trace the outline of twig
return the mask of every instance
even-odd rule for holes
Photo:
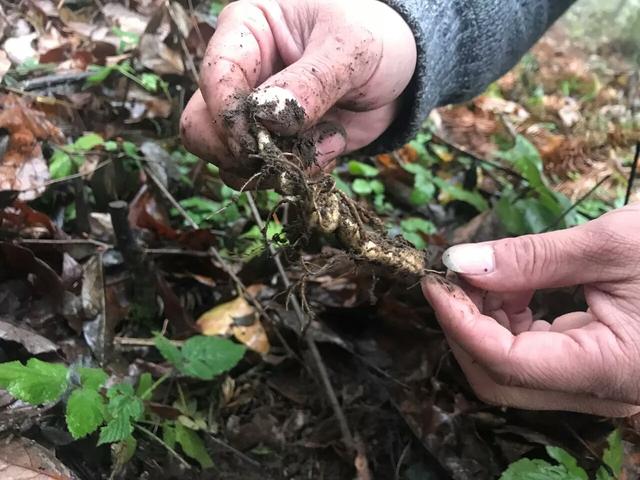
[[[213,256],[211,252],[203,251],[199,251],[176,249],[169,249],[171,248],[163,249],[154,249],[148,248],[143,250],[146,254],[155,255],[177,255],[199,257],[205,257],[209,258]]]
[[[142,338],[120,337],[114,337],[114,344],[121,346],[132,347],[151,347],[155,346],[155,340],[151,338]],[[180,347],[184,345],[185,341],[169,340],[169,342],[175,346]]]
[[[628,182],[624,205],[628,205],[630,200],[633,188],[634,183],[637,175],[638,165],[640,158],[640,142],[636,143],[634,159],[632,163],[631,170]]]
[[[317,370],[324,387],[331,406],[338,421],[344,442],[347,448],[352,451],[356,450],[356,446],[354,438],[351,433],[345,416],[332,385],[325,365],[315,342],[308,331],[305,331],[304,338],[311,353]],[[292,285],[281,261],[280,254],[270,242],[269,249],[277,268],[280,277],[284,287],[289,290]],[[249,205],[255,220],[259,228],[263,230],[265,226],[264,222],[261,217],[251,193],[246,193]],[[308,322],[296,295],[291,295],[291,304],[298,318],[300,325],[306,325]]]
[[[86,245],[93,246],[99,249],[106,250],[113,248],[113,245],[90,239],[76,239],[72,238],[68,239],[33,239],[19,238],[15,241],[22,244],[45,245],[58,245],[62,246],[69,245]]]
[[[36,187],[31,187],[24,189],[18,191],[22,192],[26,192],[30,191],[37,190],[48,187],[55,184],[62,183],[72,180],[92,175],[95,172],[113,162],[110,158],[98,164],[95,168],[90,171],[86,172],[81,172],[57,179],[51,180],[43,183],[43,184]]]
[[[541,233],[547,232],[555,227],[572,211],[577,207],[585,200],[595,192],[603,183],[609,179],[611,175],[608,175],[602,179],[592,188],[584,195],[562,213],[556,218],[552,224],[551,224],[545,229]]]
[[[165,442],[155,434],[146,428],[139,424],[135,424],[136,428],[150,437],[161,445],[185,467],[190,470],[192,469],[191,465],[179,454]]]
[[[402,465],[411,445],[411,441],[410,440],[404,448],[398,460],[395,471],[395,480],[400,480],[400,476]]]
[[[220,446],[228,450],[233,453],[246,462],[258,468],[262,466],[261,463],[253,459],[247,455],[238,450],[232,446],[210,434],[208,434],[208,438],[215,443]]]

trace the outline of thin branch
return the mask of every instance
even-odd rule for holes
[[[146,428],[139,424],[136,424],[135,427],[139,430],[144,433],[164,447],[173,456],[185,467],[190,470],[192,469],[191,465],[179,454],[165,442],[155,434]]]
[[[246,462],[258,468],[262,466],[261,463],[255,460],[238,450],[232,446],[221,440],[209,433],[208,437],[211,441],[224,448],[228,450]]]
[[[98,164],[95,168],[90,171],[86,172],[81,172],[57,179],[51,180],[43,183],[43,184],[36,187],[31,187],[24,189],[18,191],[25,192],[37,190],[48,187],[55,184],[62,183],[79,178],[90,176],[98,170],[106,166],[113,161],[110,159],[102,162]]]
[[[339,403],[337,396],[329,378],[328,372],[315,342],[308,331],[309,330],[305,330],[304,337],[311,354],[330,403],[340,427],[344,443],[352,451],[357,450],[355,441],[352,435],[347,422],[346,417]],[[269,250],[275,263],[283,285],[288,290],[291,288],[292,284],[284,268],[280,257],[280,253],[274,248],[273,244],[269,243]],[[247,192],[248,203],[259,229],[264,230],[265,226],[264,222],[261,217],[251,193]],[[291,297],[291,303],[301,326],[307,324],[308,320],[302,309],[297,297],[293,294]]]
[[[576,208],[584,201],[589,197],[605,182],[609,179],[611,175],[608,175],[602,179],[592,188],[584,195],[577,201],[568,208],[557,217],[552,224],[547,227],[542,233],[547,232],[555,227],[572,211]]]
[[[633,190],[633,186],[637,175],[638,165],[640,158],[640,142],[636,143],[634,159],[632,163],[630,175],[628,182],[624,205],[628,205]]]

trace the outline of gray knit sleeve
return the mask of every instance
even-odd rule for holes
[[[509,70],[559,16],[572,4],[574,0],[382,0],[401,14],[414,32],[418,49],[418,58],[416,72],[405,94],[403,110],[394,124],[366,150],[372,153],[391,150],[403,144],[415,134],[431,109],[435,107],[467,100],[480,93],[493,81]]]

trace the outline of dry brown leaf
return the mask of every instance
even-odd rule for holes
[[[148,22],[147,18],[127,8],[121,3],[106,3],[102,8],[102,12],[109,21],[120,28],[124,32],[140,35],[144,32]]]
[[[7,480],[73,480],[77,478],[71,471],[56,458],[54,453],[34,441],[23,438],[14,438],[7,442],[0,442],[0,478]]]
[[[231,301],[217,306],[202,315],[197,321],[197,323],[203,335],[214,336],[223,336],[232,334],[236,339],[245,345],[250,349],[262,354],[267,354],[270,348],[270,344],[264,328],[260,322],[258,313],[252,305],[250,305],[244,297],[239,297]]]
[[[34,199],[44,192],[44,183],[49,180],[50,176],[46,162],[43,157],[39,140],[52,139],[59,142],[63,139],[61,131],[49,121],[42,112],[32,109],[28,101],[11,94],[0,96],[0,128],[6,129],[10,135],[8,148],[0,162],[0,190],[16,190],[21,191],[19,199],[25,201]]]
[[[50,352],[54,352],[58,350],[58,346],[46,338],[36,333],[30,329],[16,325],[10,321],[8,317],[0,316],[0,339],[19,343],[30,353],[34,355]]]

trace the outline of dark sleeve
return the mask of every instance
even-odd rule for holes
[[[405,94],[404,107],[396,122],[367,149],[372,153],[391,150],[403,144],[415,134],[430,111],[435,107],[467,100],[482,92],[492,82],[512,68],[526,52],[543,34],[552,23],[572,4],[574,0],[382,0],[401,14],[413,30],[418,50],[418,57],[416,73]]]

